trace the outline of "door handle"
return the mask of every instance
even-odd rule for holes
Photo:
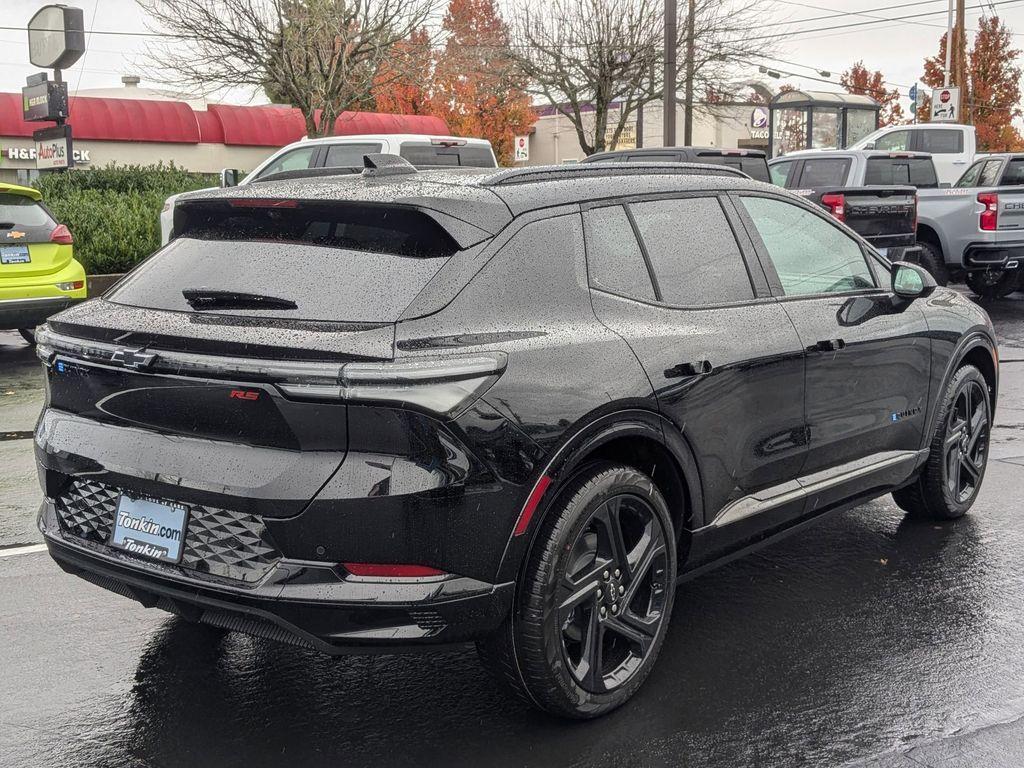
[[[820,340],[814,345],[808,348],[808,351],[813,352],[833,352],[843,350],[846,346],[846,342],[840,338],[838,339],[834,339]]]
[[[710,374],[713,370],[713,366],[708,360],[697,360],[699,361],[681,363],[677,365],[665,370],[664,374],[666,378],[679,378],[699,376]]]

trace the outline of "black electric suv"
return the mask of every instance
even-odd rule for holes
[[[678,581],[829,514],[889,492],[908,513],[940,519],[962,516],[975,500],[983,478],[999,370],[993,328],[983,311],[912,264],[889,263],[824,211],[787,192],[715,166],[602,164],[478,172],[417,172],[399,159],[376,155],[361,175],[296,179],[188,195],[177,206],[173,239],[105,295],[62,312],[40,329],[38,352],[45,365],[47,399],[34,439],[45,498],[38,521],[52,556],[66,571],[183,619],[334,653],[476,640],[483,660],[520,695],[547,711],[577,718],[600,715],[628,700],[648,675],[664,639]]]

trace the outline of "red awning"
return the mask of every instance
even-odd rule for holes
[[[71,97],[69,108],[71,124],[75,138],[89,140],[169,143],[222,143],[227,145],[280,147],[306,136],[305,123],[298,109],[279,106],[239,106],[210,104],[208,111],[193,110],[187,102],[89,97]],[[408,133],[413,134],[446,135],[449,129],[442,119],[430,116],[400,115],[366,112],[346,112],[335,122],[335,133],[339,135]],[[0,93],[0,137],[31,137],[33,131],[51,125],[47,123],[29,123],[21,119],[22,107],[20,94]]]

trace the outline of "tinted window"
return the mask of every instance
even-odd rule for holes
[[[203,312],[309,320],[379,322],[395,320],[456,249],[449,235],[430,218],[416,211],[354,204],[302,205],[296,208],[236,208],[218,200],[178,205],[175,215],[175,230],[182,234],[144,263],[108,297],[118,303],[184,312],[194,311],[181,292],[190,289],[261,294],[295,302],[296,309],[210,309]]]
[[[875,142],[875,148],[880,150],[899,151],[905,151],[910,149],[910,131],[896,131],[879,137]]]
[[[51,224],[52,220],[42,206],[35,201],[23,195],[6,193],[0,193],[0,229],[9,229],[16,226],[27,227],[45,226]],[[17,242],[11,240],[7,242]]]
[[[789,202],[765,198],[743,197],[742,202],[749,213],[781,282],[785,295],[791,296],[836,293],[876,287],[859,243],[821,217]]]
[[[489,147],[480,145],[469,145],[449,147],[425,143],[421,144],[405,143],[400,150],[400,155],[416,167],[440,166],[484,167],[489,168],[496,167],[496,162]]]
[[[1001,185],[1024,185],[1024,159],[1016,158],[1010,160],[1004,173],[1003,177],[1000,182]]]
[[[363,143],[361,144],[343,144],[333,145],[328,148],[325,165],[327,167],[362,167],[364,154],[379,153],[383,146],[379,143]]]
[[[935,154],[960,154],[963,150],[963,136],[961,132],[956,130],[940,130],[919,130],[914,132],[918,134],[919,145],[918,150]]]
[[[939,185],[933,163],[930,157],[907,158],[894,158],[881,157],[868,159],[865,175],[865,185],[910,185],[921,188],[935,188]]]
[[[639,154],[629,155],[625,158],[627,162],[680,162],[683,160],[678,153],[665,153],[661,154],[649,153],[643,153]]]
[[[271,174],[285,171],[302,170],[310,167],[313,156],[317,150],[316,146],[308,146],[293,150],[282,155],[261,171],[258,176],[260,178]]]
[[[985,163],[982,161],[974,164],[968,168],[954,186],[957,187],[972,187],[977,185],[981,170]]]
[[[771,182],[781,187],[787,187],[787,182],[795,164],[793,161],[781,162],[770,164]]]
[[[622,206],[612,206],[590,210],[585,218],[587,259],[591,284],[599,288],[630,297],[650,301],[656,299],[643,255],[633,229]]]
[[[805,159],[799,185],[801,187],[845,186],[851,160],[841,158]]]
[[[647,251],[663,300],[672,305],[691,306],[734,302],[753,299],[753,290],[737,242],[717,198],[706,197],[642,202],[630,207]]]
[[[770,183],[770,177],[765,159],[758,157],[748,157],[730,156],[720,156],[720,160],[714,161],[729,167],[734,168],[746,174],[755,180]],[[698,162],[708,162],[705,155],[698,158]]]
[[[1002,160],[993,160],[986,163],[979,177],[979,186],[987,187],[988,186],[997,186],[999,182],[1000,172],[1002,165]]]

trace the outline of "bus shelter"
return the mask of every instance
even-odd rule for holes
[[[769,103],[769,150],[772,157],[799,150],[812,148],[827,149],[845,148],[877,129],[880,105],[871,96],[804,90],[792,90],[776,94]]]

